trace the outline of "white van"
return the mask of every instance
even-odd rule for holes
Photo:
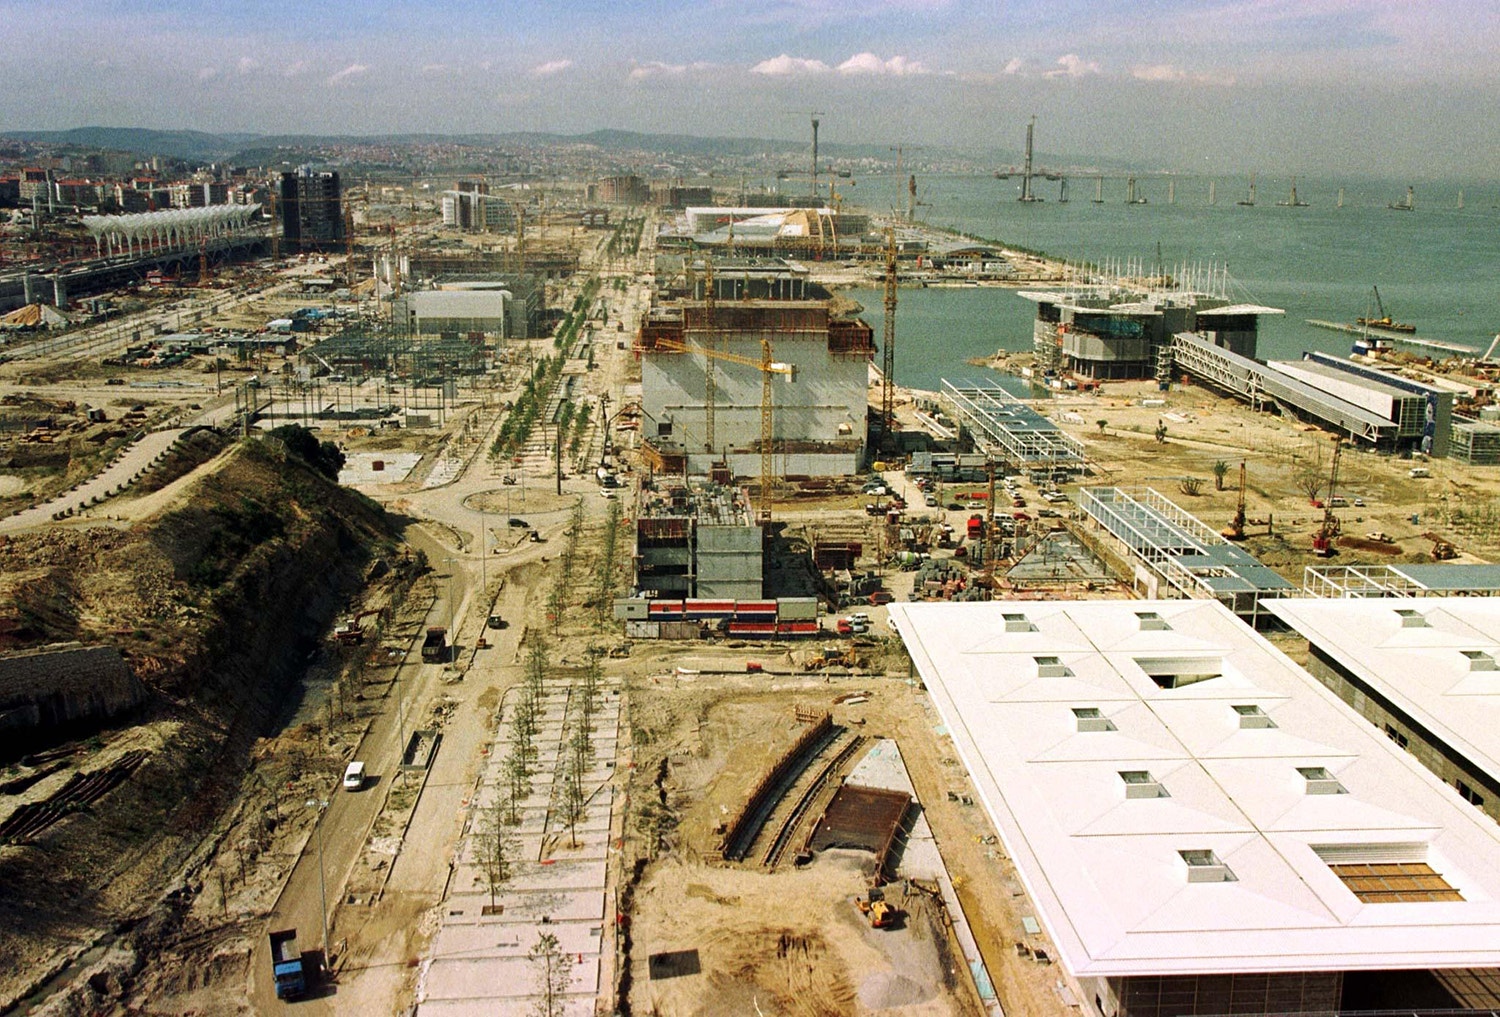
[[[1414,467],[1409,470],[1409,477],[1414,479],[1419,478],[1425,478],[1430,476],[1429,470],[1424,467]]]
[[[365,781],[365,763],[361,761],[355,761],[348,764],[343,777],[343,786],[346,791],[357,791],[363,788]]]

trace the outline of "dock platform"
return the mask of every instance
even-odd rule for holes
[[[1479,352],[1477,348],[1449,342],[1419,338],[1408,334],[1377,328],[1369,328],[1342,323],[1315,319],[1305,319],[1306,323],[1312,326],[1353,335],[1369,335],[1380,339],[1444,352],[1473,355]]]

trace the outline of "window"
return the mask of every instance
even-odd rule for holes
[[[1462,779],[1456,779],[1455,785],[1460,795],[1464,800],[1477,807],[1483,807],[1485,800],[1483,796],[1479,794]]]
[[[1297,771],[1304,779],[1306,783],[1306,793],[1310,795],[1319,794],[1340,794],[1348,792],[1337,779],[1331,775],[1325,767],[1314,766],[1312,767],[1298,767]]]
[[[1409,741],[1408,736],[1389,724],[1385,724],[1384,727],[1385,734],[1400,747],[1404,749],[1408,747]]]
[[[1233,709],[1238,716],[1240,729],[1267,729],[1276,727],[1274,721],[1257,705],[1250,704],[1246,705],[1234,705]]]
[[[1500,669],[1491,653],[1485,651],[1471,650],[1460,651],[1464,657],[1468,659],[1471,671],[1495,671]]]
[[[1362,862],[1330,864],[1330,869],[1362,903],[1426,902],[1437,901],[1463,901],[1462,895],[1450,885],[1426,862]]]
[[[1002,617],[1005,624],[1005,631],[1009,633],[1018,632],[1030,632],[1037,631],[1036,626],[1029,620],[1025,614],[1017,613],[1003,613]]]
[[[1180,657],[1176,658],[1137,658],[1136,663],[1157,686],[1163,689],[1176,689],[1221,677],[1223,672],[1222,659],[1215,657]]]
[[[672,435],[673,424],[669,421],[659,421],[657,424],[657,435],[660,437],[668,437]]]
[[[1119,776],[1125,786],[1125,798],[1130,799],[1145,799],[1169,797],[1165,789],[1148,771],[1140,770],[1119,771]]]
[[[1039,677],[1063,677],[1072,676],[1073,672],[1057,656],[1039,656],[1034,657]]]
[[[1187,867],[1187,878],[1189,883],[1218,882],[1235,881],[1230,869],[1217,856],[1212,850],[1203,849],[1179,850],[1179,855]]]
[[[1086,708],[1073,708],[1072,712],[1076,719],[1078,732],[1099,732],[1116,730],[1115,726],[1112,721],[1105,717],[1098,708],[1090,707]]]
[[[1170,624],[1155,611],[1149,612],[1136,612],[1141,631],[1166,631],[1171,629]]]
[[[1419,612],[1413,609],[1396,609],[1395,613],[1400,617],[1402,628],[1416,628],[1429,627],[1426,618]]]

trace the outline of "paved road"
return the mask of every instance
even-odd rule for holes
[[[102,497],[131,480],[171,446],[186,430],[179,428],[150,432],[120,455],[103,471],[73,491],[67,492],[45,503],[0,520],[0,532],[10,532],[49,523],[54,513],[69,508],[76,510],[81,503],[87,504],[96,496]]]

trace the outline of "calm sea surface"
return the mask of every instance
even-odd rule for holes
[[[1095,204],[1093,179],[1072,179],[1068,203],[1057,203],[1058,182],[1038,182],[1034,189],[1047,200],[1032,204],[1017,203],[1018,181],[982,176],[937,176],[918,179],[921,220],[1072,261],[1132,260],[1153,271],[1158,253],[1169,271],[1184,263],[1228,265],[1232,298],[1286,309],[1286,315],[1262,318],[1259,354],[1263,359],[1297,359],[1305,349],[1347,354],[1353,337],[1304,324],[1310,318],[1348,322],[1373,311],[1372,285],[1377,287],[1392,318],[1417,325],[1417,336],[1485,349],[1500,325],[1500,184],[1417,183],[1414,211],[1391,211],[1386,204],[1405,199],[1406,181],[1297,179],[1298,196],[1308,207],[1277,207],[1289,195],[1290,179],[1274,180],[1259,176],[1254,207],[1236,205],[1247,196],[1248,179],[1217,178],[1217,204],[1209,205],[1209,178],[1175,177],[1175,201],[1169,204],[1167,180],[1139,178],[1136,191],[1148,204],[1126,205],[1124,180],[1105,179],[1103,203]],[[897,380],[922,389],[977,375],[964,361],[1002,349],[1029,350],[1034,306],[1006,288],[901,290],[897,321]],[[897,201],[893,180],[876,177],[860,181],[850,200],[884,211]],[[849,293],[863,304],[879,339],[882,329],[880,293],[861,289]],[[1345,188],[1344,208],[1337,207],[1339,187]],[[1465,207],[1457,208],[1461,188]]]

